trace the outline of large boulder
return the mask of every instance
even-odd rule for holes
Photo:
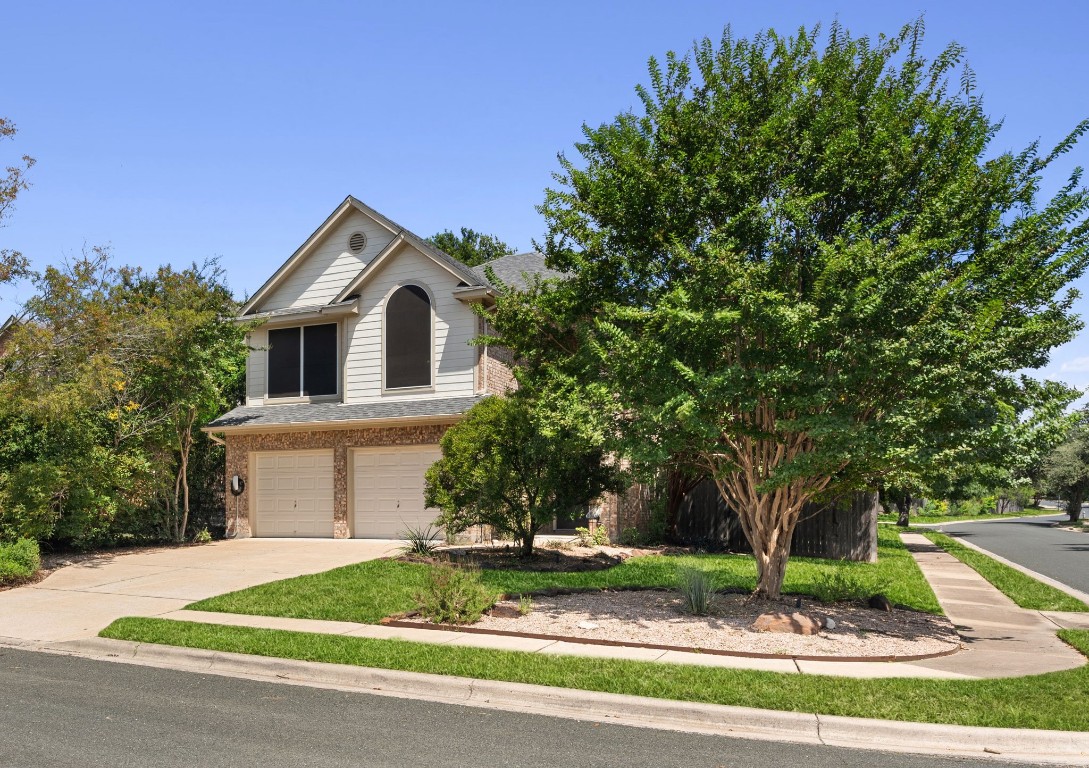
[[[769,613],[760,615],[754,622],[753,627],[756,631],[800,634],[803,635],[817,635],[821,629],[821,625],[819,621],[796,611],[789,615],[782,613]]]

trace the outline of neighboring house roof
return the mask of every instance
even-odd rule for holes
[[[405,400],[353,404],[329,403],[278,404],[266,406],[240,406],[207,424],[203,430],[219,432],[228,430],[257,429],[330,423],[349,424],[353,423],[410,419],[426,420],[460,416],[487,395],[473,395],[460,397]]]
[[[539,276],[543,279],[563,278],[563,273],[546,267],[544,255],[538,252],[527,252],[501,257],[477,266],[472,269],[476,277],[485,284],[498,288],[487,275],[489,269],[497,280],[507,287],[520,291],[530,286],[526,277]]]

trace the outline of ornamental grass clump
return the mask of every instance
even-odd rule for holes
[[[420,613],[434,624],[470,624],[476,622],[495,602],[497,596],[483,585],[477,567],[459,568],[447,564],[434,566],[430,569],[423,586],[414,596]]]
[[[713,579],[710,574],[702,570],[693,568],[679,568],[678,573],[678,588],[683,600],[683,610],[687,613],[697,616],[705,616],[709,614],[715,602],[716,591]]]

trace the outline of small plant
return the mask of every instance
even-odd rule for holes
[[[433,555],[439,546],[438,537],[438,531],[429,525],[425,527],[421,526],[417,527],[408,526],[398,533],[399,538],[403,539],[406,543],[398,549],[405,555],[411,555],[428,556]]]
[[[870,574],[861,574],[845,562],[818,576],[812,586],[813,596],[823,603],[833,603],[842,601],[866,599],[875,594],[887,591],[888,584],[884,581],[866,577]]]
[[[433,623],[448,624],[470,624],[475,622],[495,603],[496,595],[489,591],[480,580],[479,570],[475,568],[457,568],[450,565],[437,565],[430,569],[423,588],[414,595],[421,614]]]
[[[608,534],[607,529],[603,526],[598,525],[592,533],[589,528],[583,527],[576,527],[575,533],[581,545],[586,547],[603,546],[609,543]]]
[[[638,528],[632,527],[627,527],[622,530],[619,537],[619,543],[624,546],[641,546],[644,542],[644,537]]]
[[[0,584],[17,583],[31,578],[40,569],[40,551],[36,540],[23,538],[10,543],[0,542]]]
[[[532,612],[533,606],[533,601],[531,596],[527,595],[520,595],[518,609],[519,615],[525,616]]]
[[[716,591],[713,579],[710,574],[699,569],[685,567],[678,570],[678,588],[683,599],[683,610],[687,613],[697,616],[705,616],[709,614],[715,601]]]
[[[194,535],[193,540],[194,544],[207,544],[212,542],[213,538],[207,527],[204,527]]]

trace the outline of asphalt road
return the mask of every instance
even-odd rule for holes
[[[977,765],[984,762],[741,740],[580,722],[562,719],[181,672],[0,648],[0,766],[21,768],[87,766],[158,768],[162,766],[270,766],[281,768],[304,766],[384,766],[494,768],[502,766],[643,766],[689,768],[733,766],[756,768],[802,765],[811,768],[852,766],[912,768]]]
[[[1064,513],[1052,517],[1018,518],[988,522],[950,524],[940,527],[945,533],[965,540],[1037,572],[1046,575],[1083,592],[1089,593],[1089,534],[1062,530],[1051,527],[1052,522],[1069,519]]]

